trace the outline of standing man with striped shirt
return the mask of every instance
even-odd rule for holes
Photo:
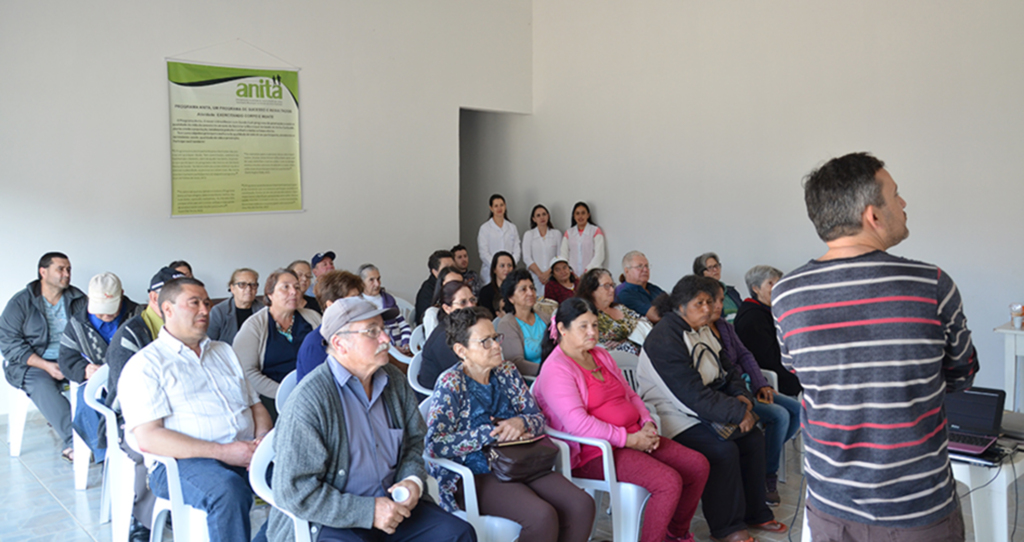
[[[972,384],[978,365],[957,287],[949,276],[936,266],[895,256],[885,252],[908,236],[905,204],[883,162],[864,152],[832,159],[804,179],[807,213],[828,249],[824,255],[785,276],[772,290],[772,309],[780,341],[783,364],[796,374],[804,388],[803,423],[808,491],[807,516],[813,540],[844,541],[892,540],[923,541],[964,540],[963,520],[947,453],[947,425],[943,403],[946,392],[961,391]]]

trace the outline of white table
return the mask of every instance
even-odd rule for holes
[[[1016,481],[1014,473],[1018,476],[1024,475],[1024,451],[1020,451],[1014,455],[1012,460],[1005,460],[1001,469],[984,467],[966,463],[952,462],[954,476],[956,480],[968,486],[969,489],[980,488],[970,494],[975,541],[996,542],[1008,541],[1009,537],[1010,521],[1008,509],[1008,487]],[[1024,517],[1018,517],[1018,531],[1024,531]],[[997,477],[991,484],[983,488],[993,477]]]
[[[1014,328],[1011,322],[1007,322],[993,330],[1004,335],[1005,374],[1004,387],[1007,394],[1008,403],[1006,409],[1019,412],[1024,405],[1024,401],[1018,401],[1017,390],[1018,370],[1021,359],[1024,355],[1024,330]]]

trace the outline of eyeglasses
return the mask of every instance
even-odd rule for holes
[[[471,297],[466,299],[453,301],[452,305],[459,308],[463,308],[476,306],[477,302],[478,301],[476,297]]]
[[[504,339],[504,335],[500,333],[493,336],[485,338],[485,339],[473,341],[473,342],[477,342],[485,349],[489,349],[496,345],[501,345]]]
[[[716,270],[721,270],[721,263],[715,263],[717,264],[707,266],[706,269],[715,271]]]
[[[603,283],[598,285],[598,288],[613,290],[615,286],[611,283]]]
[[[258,289],[259,284],[250,282],[236,282],[232,285],[238,287],[242,289],[249,289],[254,290]]]
[[[647,269],[648,270],[650,269],[649,264],[643,264],[639,265],[635,265],[630,267],[633,269],[639,269],[643,270]]]
[[[384,331],[384,329],[379,327],[374,326],[363,330],[357,330],[339,331],[338,334],[363,334],[371,340],[377,340]]]

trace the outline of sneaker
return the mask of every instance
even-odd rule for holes
[[[781,502],[781,498],[778,492],[777,487],[778,478],[777,475],[768,475],[766,478],[766,504],[770,507],[775,507],[779,506]]]

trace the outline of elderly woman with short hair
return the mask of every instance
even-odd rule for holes
[[[311,296],[306,293],[309,288],[313,278],[312,269],[308,261],[299,259],[294,261],[288,265],[286,269],[293,271],[299,279],[299,284],[301,295],[298,301],[297,308],[308,308],[322,314],[324,310],[319,304],[314,296]]]
[[[527,376],[534,376],[538,373],[542,358],[542,345],[548,323],[533,310],[537,300],[537,292],[530,272],[522,269],[517,269],[507,276],[501,286],[506,314],[498,321],[497,330],[507,338],[503,350],[506,359],[515,363],[520,373]]]
[[[212,307],[209,318],[208,337],[213,340],[219,340],[231,344],[240,328],[250,316],[265,307],[257,297],[259,282],[259,276],[257,272],[249,268],[240,268],[233,271],[227,287],[232,296]]]
[[[745,280],[751,296],[743,301],[733,323],[737,334],[745,346],[753,355],[761,368],[775,372],[778,376],[779,392],[788,396],[797,397],[803,390],[799,380],[796,375],[785,369],[782,364],[780,347],[771,310],[772,300],[772,289],[775,283],[783,277],[783,271],[767,265],[753,266],[746,274]]]
[[[725,299],[721,315],[728,323],[733,321],[742,302],[742,298],[738,291],[733,287],[726,284],[721,280],[721,274],[722,268],[721,261],[717,254],[713,252],[707,252],[699,256],[694,260],[693,267],[694,274],[698,276],[702,276],[711,278],[720,283],[725,293]]]
[[[605,349],[623,351],[636,355],[640,354],[642,344],[651,328],[651,323],[644,317],[622,304],[615,302],[615,286],[611,273],[605,268],[596,268],[586,272],[577,287],[576,297],[587,300],[598,309],[598,318],[599,342]]]
[[[322,322],[320,314],[309,309],[297,308],[298,299],[302,294],[299,289],[299,280],[295,273],[286,269],[278,269],[268,276],[265,286],[265,295],[268,306],[253,314],[242,326],[234,340],[233,347],[247,379],[261,396],[261,401],[276,421],[275,397],[281,381],[296,368],[296,362],[299,349],[307,335]]]

